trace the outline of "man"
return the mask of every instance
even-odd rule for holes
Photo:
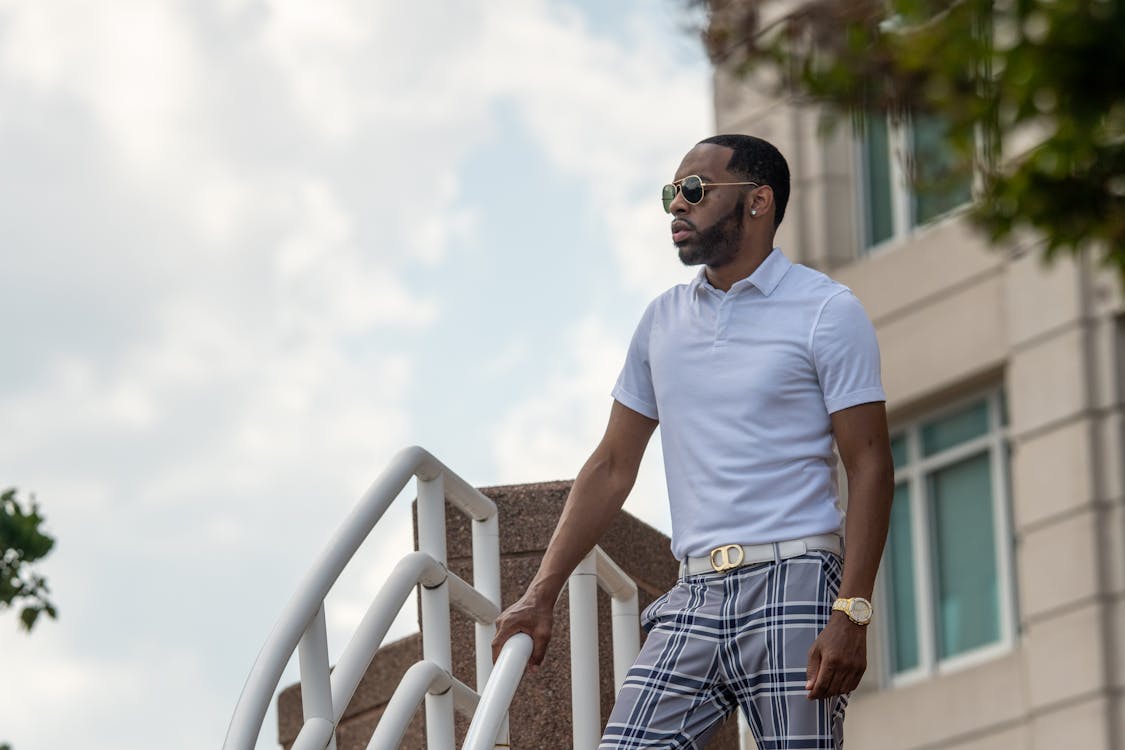
[[[608,527],[632,487],[645,446],[660,423],[672,519],[672,552],[682,562],[679,583],[645,610],[641,624],[650,632],[613,708],[600,748],[702,748],[724,717],[741,707],[760,748],[840,748],[846,695],[856,687],[866,667],[866,631],[874,582],[888,527],[893,478],[877,344],[870,321],[851,291],[818,272],[792,263],[772,243],[789,195],[789,170],[784,158],[770,143],[745,135],[722,135],[701,141],[684,158],[664,197],[674,243],[684,264],[704,266],[692,283],[672,288],[648,305],[633,339],[617,385],[606,434],[577,476],[539,570],[525,594],[498,619],[494,653],[516,631],[533,637],[532,666],[541,663],[550,635],[554,604],[570,573]],[[848,513],[841,543],[833,437],[848,475]]]

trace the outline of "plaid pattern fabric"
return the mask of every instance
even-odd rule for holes
[[[651,604],[642,615],[642,626],[650,632],[621,689],[598,750],[673,749],[703,748],[724,717],[742,706],[760,750],[839,750],[842,746],[842,725],[847,696],[815,701],[807,699],[805,688],[808,651],[819,632],[826,626],[841,578],[841,558],[829,552],[811,552],[803,556],[741,568],[725,573],[712,573],[682,578],[674,588]]]

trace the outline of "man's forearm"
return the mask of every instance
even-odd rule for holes
[[[877,461],[848,475],[849,498],[845,534],[845,548],[843,576],[839,593],[840,597],[853,597],[858,596],[871,599],[877,573],[888,531],[890,511],[893,494],[893,469]]]
[[[615,399],[604,437],[580,471],[574,483],[538,571],[525,593],[501,614],[496,623],[496,635],[493,641],[493,658],[497,657],[505,641],[514,633],[523,632],[532,636],[534,646],[529,663],[534,667],[542,662],[551,636],[553,609],[559,594],[573,570],[596,543],[620,509],[634,482],[645,448],[658,422],[628,408]]]
[[[527,591],[542,601],[554,603],[573,570],[598,541],[620,510],[635,480],[636,468],[616,465],[612,460],[595,454],[585,464],[575,480],[538,571]]]

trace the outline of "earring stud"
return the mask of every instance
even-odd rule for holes
[[[751,210],[751,215],[754,216],[758,215],[757,214],[756,208]]]

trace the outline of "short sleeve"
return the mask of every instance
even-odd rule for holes
[[[625,362],[612,392],[613,398],[625,406],[651,419],[659,420],[649,356],[649,346],[656,306],[655,301],[648,306],[635,331],[628,349]]]
[[[850,291],[845,289],[829,298],[822,306],[811,335],[812,355],[827,410],[830,414],[856,405],[887,400],[881,382],[879,350],[874,328],[860,302]]]

